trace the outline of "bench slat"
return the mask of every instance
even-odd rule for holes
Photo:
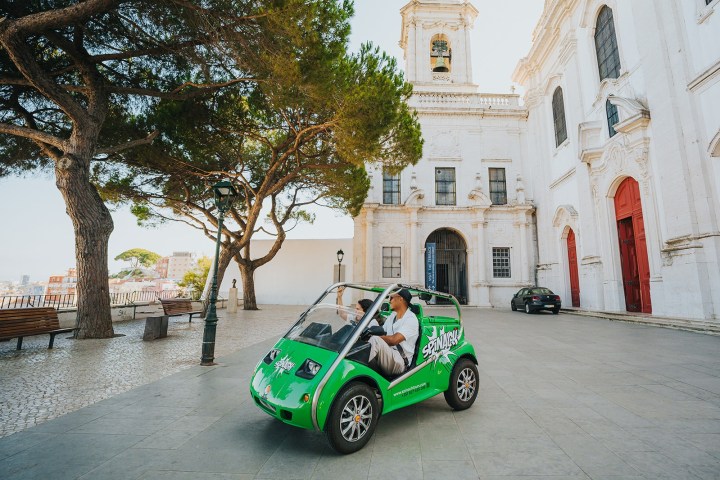
[[[50,334],[50,342],[48,348],[52,348],[55,335],[59,333],[70,332],[75,329],[69,328],[61,329],[59,323],[57,312],[54,308],[44,307],[38,308],[4,309],[0,309],[0,339],[5,339],[18,338],[18,343],[17,350],[21,349],[22,341],[22,337],[43,334]]]

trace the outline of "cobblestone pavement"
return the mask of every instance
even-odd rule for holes
[[[15,350],[15,340],[0,343],[0,437],[6,436],[105,399],[195,365],[200,362],[204,321],[197,319],[191,323],[184,317],[170,317],[167,338],[146,342],[142,341],[145,319],[114,323],[116,338],[97,340],[73,340],[67,335],[59,335],[52,350],[47,349],[48,335],[25,337],[22,351]],[[263,306],[261,311],[240,311],[236,314],[230,314],[225,310],[218,310],[219,322],[217,328],[215,354],[219,357],[283,333],[296,318],[303,306]]]

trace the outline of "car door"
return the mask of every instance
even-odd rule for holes
[[[527,291],[527,289],[521,289],[513,299],[513,302],[517,309],[518,308],[523,308],[524,304],[524,296]]]

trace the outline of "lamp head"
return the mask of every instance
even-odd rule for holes
[[[230,181],[223,180],[216,183],[213,187],[215,206],[222,212],[226,212],[229,208],[234,200],[238,196],[238,192]]]
[[[337,251],[337,255],[338,263],[341,263],[344,256],[344,253],[342,249],[341,249]]]

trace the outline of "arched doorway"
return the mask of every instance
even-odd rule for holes
[[[575,235],[573,230],[569,229],[567,240],[568,264],[569,270],[570,286],[572,306],[575,307],[580,307],[580,292],[576,245]]]
[[[430,234],[425,243],[426,253],[426,287],[454,295],[461,304],[467,304],[467,251],[465,242],[459,234],[449,229],[439,229]]]
[[[650,294],[650,275],[642,208],[641,203],[639,185],[633,178],[627,177],[619,186],[614,198],[623,284],[627,311],[651,313],[652,309]]]

